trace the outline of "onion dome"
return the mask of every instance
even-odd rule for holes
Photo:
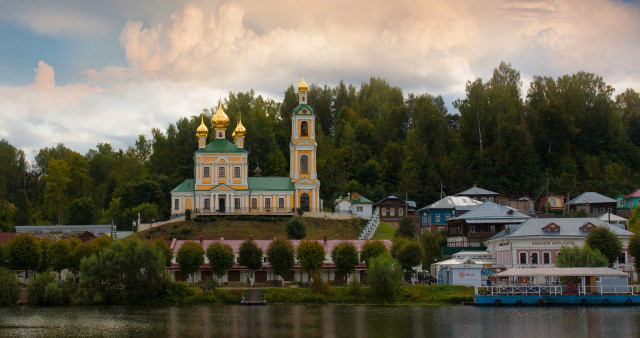
[[[206,138],[208,133],[208,129],[205,125],[203,121],[203,116],[201,116],[201,123],[196,132],[197,137],[204,137]]]
[[[242,124],[241,119],[241,115],[239,115],[238,118],[238,123],[233,133],[235,136],[236,137],[245,137],[246,133],[246,129]]]
[[[256,177],[260,177],[261,175],[262,170],[260,169],[258,165],[257,165],[255,169],[254,170],[254,176]]]
[[[302,77],[302,81],[300,83],[298,87],[299,93],[307,93],[308,89],[308,87],[304,80],[304,77]]]
[[[229,119],[225,112],[224,112],[222,108],[221,101],[219,101],[219,105],[217,111],[212,117],[212,122],[214,129],[218,130],[219,129],[226,129],[229,123]]]

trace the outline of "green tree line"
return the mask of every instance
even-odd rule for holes
[[[520,72],[503,61],[488,79],[477,78],[467,81],[465,96],[451,103],[458,112],[450,112],[442,96],[427,94],[407,94],[380,78],[373,78],[357,87],[343,82],[334,87],[311,84],[307,100],[316,113],[318,153],[317,166],[325,206],[331,206],[334,198],[354,190],[374,201],[389,195],[407,196],[422,206],[437,200],[442,186],[446,194],[454,194],[475,184],[514,197],[539,197],[549,181],[549,192],[574,196],[585,191],[594,191],[610,196],[627,193],[635,189],[640,176],[640,94],[631,87],[614,96],[614,88],[596,74],[581,72],[557,77],[535,76],[527,89],[523,87]],[[107,143],[101,143],[83,155],[61,144],[39,150],[33,163],[26,160],[23,152],[4,140],[0,141],[0,226],[7,232],[15,224],[50,224],[115,223],[122,228],[128,228],[139,213],[145,221],[168,218],[170,210],[170,191],[183,180],[193,176],[193,153],[197,148],[195,132],[203,114],[205,123],[211,131],[212,108],[179,119],[164,130],[152,129],[150,138],[140,135],[133,146],[117,150]],[[231,93],[223,101],[223,107],[231,120],[226,133],[232,134],[239,112],[247,129],[246,144],[251,170],[259,165],[265,176],[287,176],[289,168],[290,117],[298,103],[296,87],[289,86],[280,102],[257,95],[254,91]]]

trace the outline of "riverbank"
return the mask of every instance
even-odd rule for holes
[[[310,288],[303,288],[271,287],[261,288],[262,294],[269,304],[379,304],[377,300],[371,296],[370,287],[356,285],[341,287],[328,287],[319,292]],[[473,287],[443,285],[439,286],[418,285],[420,286],[403,286],[394,300],[385,302],[385,304],[410,305],[457,305],[463,302],[469,302],[473,300]],[[239,304],[246,289],[228,288],[218,288],[212,291],[205,291],[198,288],[192,288],[192,293],[179,297],[169,296],[165,297],[165,303],[170,304],[174,303],[183,304]]]

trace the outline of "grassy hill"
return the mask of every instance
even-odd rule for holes
[[[274,218],[262,217],[258,219],[238,219],[231,217],[204,221],[189,220],[168,224],[137,233],[133,236],[143,239],[155,239],[159,238],[169,240],[174,238],[183,239],[199,239],[201,235],[205,239],[218,239],[222,236],[226,239],[247,239],[252,234],[254,239],[271,239],[275,237],[286,238],[286,221],[290,218]],[[306,224],[307,239],[322,239],[325,234],[329,239],[356,239],[364,226],[366,222],[359,219],[339,220],[308,218],[303,218]]]

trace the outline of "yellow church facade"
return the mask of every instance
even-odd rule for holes
[[[290,146],[290,177],[261,177],[258,167],[254,176],[249,178],[248,158],[249,152],[243,147],[247,130],[243,125],[239,116],[237,125],[233,133],[233,143],[226,139],[225,131],[230,121],[220,103],[212,119],[214,135],[212,142],[207,143],[208,130],[202,119],[196,133],[198,148],[194,153],[194,178],[185,180],[171,191],[171,207],[172,215],[182,215],[188,209],[197,214],[293,214],[299,207],[308,212],[319,212],[322,208],[322,202],[319,195],[320,183],[317,177],[316,165],[315,116],[312,109],[307,105],[307,95],[308,87],[303,79],[298,88],[299,105],[294,110],[292,118],[292,136]]]

